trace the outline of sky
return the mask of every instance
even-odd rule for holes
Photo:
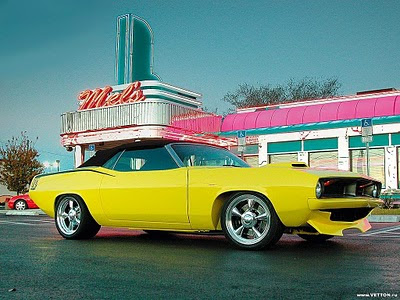
[[[164,82],[202,93],[205,108],[225,112],[230,106],[221,100],[228,91],[234,91],[240,83],[259,84],[284,84],[287,80],[308,77],[319,79],[337,77],[342,84],[340,94],[349,95],[360,91],[392,87],[400,89],[400,28],[399,24],[400,0],[368,1],[305,0],[281,1],[203,0],[102,1],[46,0],[24,1],[0,0],[0,146],[24,130],[32,140],[38,138],[36,145],[42,162],[60,160],[62,170],[72,168],[74,158],[60,144],[60,115],[64,112],[77,110],[77,96],[80,91],[116,84],[115,65],[116,17],[121,14],[132,13],[148,21],[154,32],[154,70]]]

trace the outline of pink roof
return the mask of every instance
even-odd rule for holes
[[[183,116],[179,117],[179,116],[172,120],[171,125],[173,127],[180,128],[196,132],[219,132],[221,127],[222,120],[222,116],[212,115],[201,115],[197,116],[186,116],[188,117]]]
[[[300,124],[312,123],[363,118],[368,118],[397,115],[400,115],[400,95],[378,95],[375,97],[365,98],[331,102],[326,102],[318,104],[305,104],[297,106],[279,108],[250,112],[244,112],[227,115],[222,123],[221,130],[222,132],[226,131],[243,130],[255,128],[260,128],[295,125]]]

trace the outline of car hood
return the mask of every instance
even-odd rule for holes
[[[365,175],[353,172],[334,169],[310,168],[305,163],[301,162],[285,162],[283,163],[275,163],[266,165],[262,168],[282,168],[291,169],[304,172],[313,175],[323,178],[343,177],[348,178],[363,178],[371,180],[379,181],[375,179]]]

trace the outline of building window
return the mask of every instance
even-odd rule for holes
[[[324,152],[313,152],[309,153],[309,161],[310,167],[320,168],[331,169],[337,169],[338,167],[338,151],[328,151]]]
[[[385,167],[384,148],[378,148],[369,150],[370,172],[371,177],[381,181],[385,188]],[[361,174],[367,174],[366,165],[366,149],[358,149],[356,150],[351,150],[351,171]]]
[[[297,162],[298,160],[298,154],[296,153],[290,153],[286,154],[275,154],[269,155],[269,163],[273,163],[288,162]]]
[[[245,156],[244,159],[251,167],[259,167],[259,157],[257,156]]]
[[[398,182],[398,188],[400,188],[400,147],[397,147],[397,164],[398,178],[397,176]]]

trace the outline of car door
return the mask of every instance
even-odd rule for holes
[[[118,159],[114,159],[115,162],[112,168],[111,176],[104,176],[100,188],[100,195],[103,208],[107,217],[111,220],[124,220],[144,223],[140,226],[147,226],[151,223],[185,224],[189,223],[187,211],[187,168],[180,168],[173,159],[165,147],[127,150],[119,154]]]

